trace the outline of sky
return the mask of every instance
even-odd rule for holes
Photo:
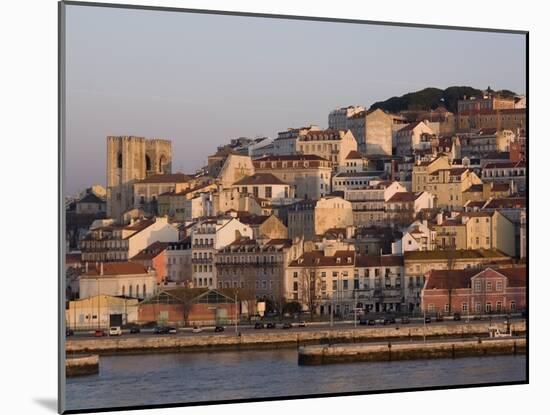
[[[329,111],[343,106],[360,105],[368,107],[374,102],[429,87],[445,88],[456,85],[509,90],[525,94],[526,76],[525,39],[523,35],[374,25],[275,19],[68,5],[66,17],[66,195],[72,195],[94,184],[106,185],[106,136],[111,135],[132,135],[172,140],[173,171],[193,172],[205,164],[208,156],[216,151],[217,146],[237,137],[276,136],[278,131],[313,124],[327,128]]]

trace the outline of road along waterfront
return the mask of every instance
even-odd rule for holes
[[[526,380],[526,355],[508,356],[468,357],[457,359],[442,359],[301,366],[297,365],[297,351],[292,349],[273,350],[151,354],[100,356],[100,374],[66,379],[67,409],[87,409],[136,405],[171,403],[204,402],[208,401],[362,391],[371,391],[451,385],[477,384],[501,382],[521,382]]]
[[[427,338],[460,338],[487,337],[489,332],[489,327],[497,327],[501,330],[506,330],[506,324],[502,322],[477,322],[473,323],[416,325],[393,325],[378,327],[369,326],[328,329],[302,330],[295,329],[285,330],[278,329],[272,330],[250,330],[239,336],[230,333],[186,335],[182,334],[174,335],[155,335],[139,336],[125,335],[120,337],[68,339],[66,343],[66,350],[68,355],[80,353],[96,353],[101,354],[188,351],[200,352],[205,351],[252,350],[287,347],[294,348],[309,344],[358,343],[373,341],[406,339],[411,340],[417,340]],[[514,334],[523,334],[525,330],[525,320],[512,322],[511,328]]]

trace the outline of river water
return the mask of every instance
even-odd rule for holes
[[[279,349],[274,350],[202,353],[182,353],[100,356],[100,374],[67,379],[66,396],[67,409],[89,409],[107,407],[177,403],[330,393],[384,390],[406,388],[516,381],[525,381],[526,355],[384,362],[371,362],[317,366],[298,366],[296,349]]]

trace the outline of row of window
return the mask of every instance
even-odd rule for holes
[[[135,293],[134,290],[134,286],[129,284],[128,289],[128,293],[126,293],[126,286],[124,285],[122,286],[121,291],[121,295],[124,296],[128,295],[128,297],[134,297],[134,292],[136,298],[145,298],[147,294],[146,284],[143,284],[142,289],[141,296],[140,293],[140,288],[139,284],[135,284]]]
[[[500,300],[495,302],[495,308],[493,308],[493,302],[487,301],[485,304],[485,312],[490,313],[494,311],[498,312],[503,311],[503,304]],[[461,305],[461,309],[463,313],[467,313],[469,310],[468,303],[464,301]],[[475,302],[475,312],[482,312],[482,302]],[[515,301],[509,301],[509,307],[511,311],[516,311],[516,305]],[[428,312],[432,313],[436,311],[435,304],[431,303],[428,306]],[[449,304],[445,304],[444,308],[445,312],[449,312]]]
[[[482,281],[475,281],[474,284],[474,292],[482,292],[482,288],[483,286]],[[489,292],[493,291],[493,282],[491,281],[486,281],[485,284],[485,292]],[[495,285],[495,289],[498,293],[499,292],[503,291],[503,282],[500,280],[498,280]]]

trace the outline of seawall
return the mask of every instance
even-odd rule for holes
[[[386,340],[417,340],[425,338],[465,338],[477,336],[488,336],[489,322],[481,323],[415,326],[392,326],[325,330],[297,331],[276,329],[272,331],[268,330],[254,331],[237,336],[233,334],[191,335],[157,335],[133,337],[129,335],[121,337],[94,339],[71,339],[66,341],[66,353],[94,353],[103,354],[189,351],[202,351],[244,350],[288,347],[297,347],[305,345],[342,343],[361,343]],[[525,321],[518,321],[511,324],[514,334],[525,334]],[[498,327],[502,330],[506,328],[504,323],[490,325]]]
[[[96,374],[99,372],[99,355],[91,355],[89,356],[67,357],[65,367],[66,365],[66,376],[69,377]]]
[[[474,356],[488,356],[512,354],[525,354],[526,348],[526,338],[501,338],[496,339],[462,340],[452,341],[400,343],[349,345],[329,346],[309,346],[300,348],[298,354],[298,365],[316,365],[338,363],[380,361],[390,361],[420,359],[449,358],[454,358]]]

